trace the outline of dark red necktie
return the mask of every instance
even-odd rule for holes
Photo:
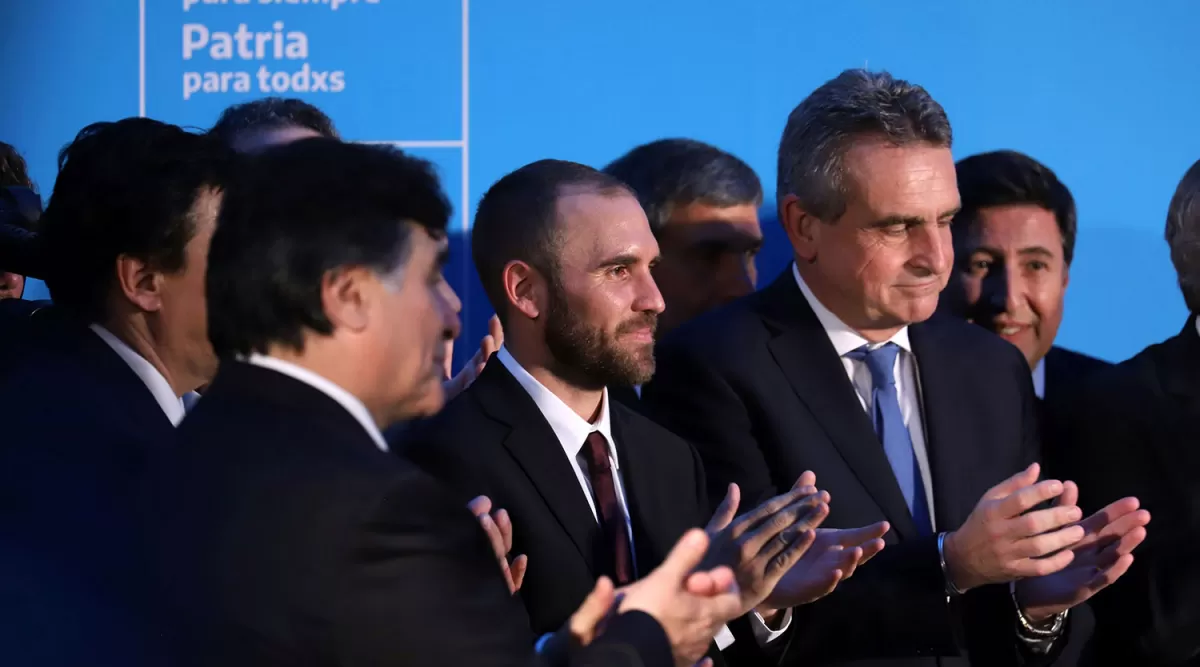
[[[609,575],[618,586],[633,582],[633,564],[630,540],[625,519],[617,495],[609,456],[607,440],[600,432],[591,432],[586,439],[583,451],[587,463],[593,496],[598,514],[602,538],[598,555],[603,574]]]

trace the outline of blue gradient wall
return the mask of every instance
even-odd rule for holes
[[[0,3],[0,60],[6,71],[0,115],[0,137],[23,150],[44,193],[53,187],[55,152],[88,122],[144,114],[185,125],[207,127],[225,105],[270,93],[301,96],[328,110],[348,139],[399,143],[437,163],[459,211],[456,261],[448,275],[465,296],[467,332],[458,355],[470,354],[490,312],[473,276],[461,234],[482,191],[505,172],[537,158],[557,157],[601,165],[639,142],[665,136],[688,136],[712,142],[745,158],[774,190],[774,150],[787,113],[807,92],[844,68],[868,65],[922,83],[944,104],[955,126],[957,156],[1003,147],[1025,151],[1052,166],[1075,193],[1080,209],[1079,240],[1060,342],[1115,361],[1179,330],[1185,316],[1162,237],[1166,206],[1179,177],[1200,155],[1200,136],[1191,125],[1200,97],[1193,29],[1200,21],[1200,5],[1183,0],[1142,3],[1095,1],[977,3],[929,0],[909,6],[874,0],[828,3],[769,0],[741,3],[691,1],[433,0],[234,0],[213,4],[192,0],[40,0]],[[761,273],[765,282],[783,267],[789,250],[771,225]]]

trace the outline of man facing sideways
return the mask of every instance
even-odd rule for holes
[[[959,208],[948,119],[925,89],[887,75],[852,69],[821,86],[792,111],[780,142],[777,194],[781,221],[794,249],[795,263],[764,289],[683,327],[660,343],[658,373],[642,393],[650,415],[698,447],[712,491],[736,481],[752,503],[776,493],[804,470],[815,470],[834,499],[826,525],[845,527],[886,519],[892,524],[888,548],[856,577],[827,598],[795,610],[811,664],[940,665],[1016,664],[1050,660],[1061,652],[1082,617],[1067,612],[1123,573],[1149,519],[1133,498],[1121,499],[1082,523],[1073,483],[1038,479],[1037,428],[1028,365],[1014,347],[974,326],[931,316],[950,274],[953,255],[949,225]]]
[[[1099,507],[1121,496],[1136,494],[1154,515],[1155,525],[1127,575],[1093,602],[1097,629],[1082,665],[1138,665],[1142,667],[1180,667],[1200,661],[1200,562],[1194,549],[1200,537],[1200,450],[1195,446],[1200,437],[1200,260],[1200,165],[1197,161],[1183,176],[1168,207],[1165,235],[1181,292],[1189,313],[1179,333],[1110,368],[1096,372],[1088,381],[1052,398],[1049,409],[1055,446],[1046,450],[1048,470],[1080,482],[1080,507]]]
[[[3,657],[13,664],[132,664],[143,637],[125,612],[136,605],[141,575],[132,558],[137,485],[151,453],[172,445],[175,427],[185,413],[182,397],[210,379],[218,364],[207,339],[203,284],[207,252],[231,158],[228,150],[208,137],[150,119],[133,118],[87,126],[60,154],[58,176],[39,229],[50,266],[45,280],[55,305],[26,322],[32,330],[0,383],[0,495],[0,542],[13,558],[30,560],[27,568],[6,560],[5,572],[23,574],[10,608],[22,610],[3,625],[22,659],[9,652]]]
[[[227,191],[206,280],[210,336],[222,366],[208,393],[178,431],[178,446],[161,451],[147,485],[150,551],[163,596],[159,616],[184,665],[516,665],[534,662],[529,633],[478,524],[436,482],[387,450],[380,427],[436,408],[441,404],[441,344],[459,329],[457,298],[441,276],[450,207],[429,164],[386,148],[345,144],[329,139],[307,139],[267,150],[252,160]],[[621,612],[598,629],[613,597],[607,579],[567,625],[575,642],[558,641],[552,664],[621,665],[689,665],[699,658],[712,635],[737,609],[732,573],[723,568],[691,575],[708,542],[699,532],[684,537],[660,570],[622,592]]]
[[[790,615],[786,608],[823,595],[882,545],[883,524],[856,531],[814,533],[827,509],[809,474],[793,489],[738,518],[736,489],[711,521],[701,463],[690,445],[608,396],[608,385],[632,386],[648,380],[654,370],[654,331],[664,302],[650,273],[660,254],[642,208],[630,190],[614,178],[578,163],[546,159],[518,169],[493,185],[480,202],[472,232],[473,255],[482,283],[505,327],[505,342],[476,382],[438,416],[414,431],[404,450],[412,460],[459,489],[463,499],[482,493],[506,509],[512,521],[514,550],[529,557],[520,595],[537,634],[555,630],[584,597],[599,574],[629,583],[658,565],[674,542],[690,528],[707,524],[714,544],[710,559],[734,566],[741,586],[744,618],[715,642],[721,662],[761,660],[760,644],[782,651]]]
[[[1053,344],[1062,319],[1077,230],[1075,202],[1070,192],[1052,170],[1027,155],[1007,150],[972,155],[956,163],[957,182],[962,204],[952,226],[955,258],[954,273],[938,306],[990,330],[1019,348],[1032,370],[1034,390],[1038,398],[1063,391],[1109,363]]]

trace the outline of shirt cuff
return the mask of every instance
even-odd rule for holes
[[[792,609],[788,608],[784,612],[783,619],[779,630],[773,630],[768,627],[760,614],[756,611],[752,611],[750,621],[751,629],[758,644],[762,646],[774,641],[787,632],[792,620]],[[717,644],[718,650],[723,651],[734,643],[735,637],[725,624],[716,635],[713,640]]]
[[[727,625],[723,625],[718,633],[714,636],[714,642],[717,644],[718,650],[722,651],[734,643],[735,639]]]
[[[779,630],[774,630],[768,627],[762,616],[756,611],[752,612],[750,623],[752,631],[757,642],[761,646],[771,643],[786,633],[790,626],[792,619],[792,609],[788,608],[783,611],[782,619]]]

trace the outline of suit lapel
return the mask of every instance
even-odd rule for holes
[[[918,531],[872,424],[861,404],[828,335],[796,284],[790,266],[783,275],[761,293],[763,318],[777,332],[768,345],[771,354],[797,395],[817,420],[842,457],[900,535],[910,538],[918,537]]]
[[[598,526],[580,487],[574,467],[567,459],[556,435],[532,399],[494,355],[472,388],[488,416],[512,428],[502,442],[505,448],[523,470],[558,522],[578,549],[592,571],[596,571],[594,559],[594,545],[598,532]]]
[[[973,506],[959,507],[955,499],[969,498],[973,501],[972,493],[966,483],[977,464],[967,454],[971,449],[961,444],[970,442],[973,436],[959,418],[960,412],[953,409],[957,393],[965,385],[956,376],[955,366],[946,353],[953,345],[952,341],[940,340],[935,325],[925,322],[910,326],[909,333],[917,363],[919,382],[919,399],[924,426],[926,446],[932,478],[931,483],[934,493],[934,511],[939,529],[954,528],[961,524]]]

